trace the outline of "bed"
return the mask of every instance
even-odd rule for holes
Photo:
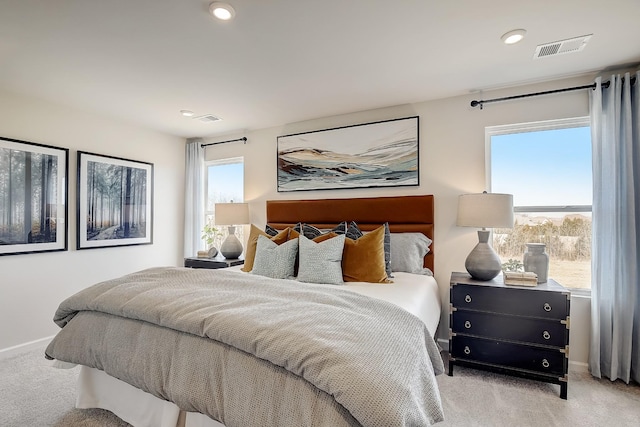
[[[86,294],[92,294],[86,307],[73,297],[56,319],[63,328],[47,350],[47,357],[80,366],[77,408],[105,408],[135,426],[229,427],[259,425],[367,426],[396,424],[401,425],[426,425],[440,421],[443,415],[434,375],[444,370],[434,340],[440,314],[438,287],[431,275],[394,270],[392,283],[347,282],[339,286],[257,277],[236,267],[222,270],[193,270],[181,268],[161,268],[146,270],[94,286]],[[280,201],[267,201],[267,225],[276,230],[290,229],[306,223],[324,231],[346,220],[354,222],[363,233],[373,235],[386,222],[386,237],[403,238],[417,232],[429,238],[430,251],[422,259],[421,273],[433,270],[433,196],[407,196],[378,198]],[[215,280],[226,293],[236,292],[223,303],[226,311],[221,315],[208,303],[193,307],[193,300],[184,306],[184,282],[209,284]],[[117,308],[105,308],[104,301],[121,292],[133,292]],[[243,312],[250,302],[261,308],[248,314],[239,327],[238,317],[224,318],[229,313]],[[173,306],[172,314],[159,314],[147,307]],[[216,318],[216,324],[192,316],[206,310],[215,310],[204,319]],[[209,287],[194,289],[190,287],[185,291],[192,296],[210,292]],[[143,360],[142,375],[128,370]],[[340,316],[353,308],[356,316],[346,321]],[[380,377],[372,382],[370,369],[380,369]],[[295,312],[280,314],[284,304]],[[171,376],[156,378],[164,371],[171,371]],[[399,346],[405,347],[400,358],[397,352]],[[294,322],[304,333],[288,325]],[[320,347],[330,340],[332,347]],[[216,377],[207,376],[217,368]],[[164,345],[167,340],[173,342],[173,347]],[[243,296],[238,302],[238,288]],[[386,406],[380,400],[394,403]],[[155,348],[162,341],[162,349]]]

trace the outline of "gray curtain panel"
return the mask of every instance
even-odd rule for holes
[[[609,78],[610,84],[608,88],[602,88],[602,78],[596,78],[596,88],[590,94],[591,123],[593,150],[593,228],[592,273],[592,308],[591,343],[589,364],[592,375],[598,377],[605,376],[612,380],[621,379],[627,383],[631,380],[640,382],[640,225],[640,92],[640,70],[634,74],[614,75]]]

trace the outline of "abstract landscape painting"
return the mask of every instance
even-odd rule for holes
[[[68,150],[60,148],[0,137],[0,255],[10,255],[37,252],[61,251],[67,249],[67,214]]]
[[[82,152],[78,152],[78,202],[77,249],[146,244],[152,243],[153,164]]]
[[[418,116],[283,136],[278,137],[278,176],[277,191],[282,192],[312,190],[373,187],[410,186],[419,185],[418,132]]]

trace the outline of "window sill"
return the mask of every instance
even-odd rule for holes
[[[575,289],[568,289],[571,293],[571,298],[575,297],[591,299],[591,290],[589,289],[581,289],[577,288]]]

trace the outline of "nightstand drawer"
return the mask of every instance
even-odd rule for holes
[[[568,339],[569,330],[558,320],[545,320],[515,316],[462,310],[457,310],[452,313],[451,329],[455,333],[478,336],[552,346],[564,348]]]
[[[459,309],[466,309],[486,311],[499,313],[555,319],[565,319],[568,315],[568,298],[564,293],[542,291],[517,288],[503,288],[459,284],[451,287],[452,305]]]
[[[565,354],[556,349],[551,349],[479,338],[462,336],[453,336],[451,346],[452,358],[478,362],[547,374],[552,374],[562,378],[565,374],[567,365]]]

